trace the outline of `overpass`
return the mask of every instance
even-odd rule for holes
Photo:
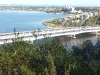
[[[19,40],[28,41],[33,41],[39,39],[41,39],[47,37],[63,36],[65,35],[70,36],[74,38],[76,38],[75,35],[85,33],[89,33],[98,34],[99,30],[100,32],[100,27],[99,26],[93,27],[87,26],[89,27],[80,27],[66,28],[54,28],[50,29],[40,30],[27,31],[19,32],[7,33],[3,34],[5,33],[1,33],[0,38],[0,44],[9,43],[11,43],[15,40],[19,41],[17,40],[21,41]]]

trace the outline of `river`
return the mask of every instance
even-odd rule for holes
[[[43,21],[57,18],[63,18],[66,16],[62,14],[55,14],[42,12],[34,11],[0,11],[0,33],[4,33],[13,32],[15,27],[17,31],[27,31],[34,30],[34,28],[36,29],[40,28],[41,29],[47,29],[47,27],[45,27],[42,23]],[[60,37],[60,40],[62,40],[62,44],[64,45],[67,50],[70,50],[73,45],[80,46],[81,43],[82,45],[83,41],[87,40],[91,40],[94,45],[95,45],[95,44],[97,40],[97,38],[99,38],[100,36],[98,36],[87,34],[79,34],[78,36],[77,34],[75,39],[67,37],[67,36]]]
[[[46,27],[41,23],[45,21],[45,20],[49,20],[57,18],[63,18],[66,16],[62,14],[56,14],[43,12],[35,11],[0,11],[0,33],[4,33],[13,32],[14,31],[14,27],[17,31],[27,31],[34,30],[34,27],[36,29],[40,28],[41,29],[47,29],[47,27]]]
[[[76,38],[72,38],[65,36],[59,38],[62,40],[62,43],[66,49],[70,51],[71,49],[72,51],[72,46],[76,46],[80,48],[82,45],[84,41],[89,40],[91,41],[94,46],[96,46],[94,45],[98,42],[97,41],[100,37],[100,35],[96,35],[85,33],[84,34],[80,34],[76,35]]]

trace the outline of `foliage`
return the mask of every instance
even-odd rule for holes
[[[98,38],[98,40],[95,46],[94,47],[90,40],[85,41],[82,45],[81,48],[79,48],[75,46],[71,47],[73,48],[73,51],[70,53],[65,49],[59,40],[59,38],[56,38],[52,41],[51,41],[47,38],[45,38],[43,42],[45,43],[41,44],[35,44],[37,43],[30,44],[26,42],[22,41],[16,41],[16,40],[11,44],[6,44],[2,47],[0,47],[0,75],[100,75],[100,49],[97,49],[100,47],[99,44],[100,42]]]
[[[79,20],[79,22],[77,22],[78,19],[77,18],[68,20],[66,20],[62,18],[54,19],[55,20],[50,20],[43,22],[44,25],[52,27],[74,27],[87,26],[95,26],[100,25],[100,20],[99,22],[100,16],[100,15],[96,16],[90,17],[86,20]]]
[[[74,9],[78,10],[82,10],[84,12],[91,12],[96,11],[94,12],[99,12],[99,7],[77,7]]]

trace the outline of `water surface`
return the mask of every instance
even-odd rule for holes
[[[27,31],[34,30],[34,27],[36,29],[40,28],[41,29],[46,29],[47,27],[42,24],[43,21],[52,19],[57,18],[63,18],[66,16],[62,14],[45,13],[45,12],[31,11],[0,11],[0,33],[4,33],[13,32],[15,27],[17,31]]]

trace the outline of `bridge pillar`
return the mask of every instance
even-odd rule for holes
[[[76,38],[75,34],[74,36],[73,34],[73,38]]]
[[[75,35],[71,35],[72,38],[76,38],[76,36]]]
[[[98,33],[96,30],[96,33],[95,31],[97,37]]]

